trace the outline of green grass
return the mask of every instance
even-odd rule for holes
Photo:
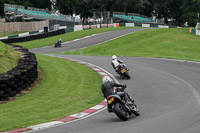
[[[125,56],[146,57],[171,58],[189,60],[200,61],[200,37],[188,33],[189,29],[183,29],[159,29],[147,30],[134,33],[121,38],[117,39],[98,45],[93,46],[83,49],[68,52],[60,53],[57,54],[64,54],[85,55],[110,56],[114,54],[118,56]]]
[[[1,42],[0,43],[0,73],[4,73],[8,71],[9,70],[10,70],[16,66],[20,56],[19,57],[19,53],[18,53],[11,47],[6,45]]]
[[[51,45],[55,44],[60,37],[62,40],[62,42],[66,42],[69,41],[83,37],[97,33],[100,33],[105,32],[119,30],[124,29],[137,28],[135,27],[111,27],[109,28],[105,28],[91,29],[79,31],[66,33],[66,34],[59,35],[47,38],[31,41],[19,43],[15,43],[15,44],[20,45],[24,47],[29,49],[42,47]]]
[[[29,93],[19,98],[14,101],[4,104],[0,104],[0,131],[4,131],[12,129],[16,129],[51,121],[59,119],[84,110],[96,105],[104,99],[101,92],[101,80],[99,74],[93,70],[86,66],[70,61],[62,59],[50,57],[42,55],[37,55],[39,66],[44,73],[45,74],[45,78],[38,88],[35,89]]]

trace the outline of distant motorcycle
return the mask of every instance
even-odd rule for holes
[[[60,45],[57,41],[54,46],[54,48],[61,47],[61,43]]]
[[[108,108],[108,112],[114,112],[120,119],[124,121],[128,120],[131,115],[134,114],[135,116],[139,116],[140,114],[140,113],[136,105],[133,100],[129,97],[129,101],[128,105],[125,101],[126,100],[120,97],[120,96],[116,94],[117,95],[112,95],[108,96],[107,101]],[[126,93],[124,89],[126,88],[117,88],[116,92],[117,91],[118,92],[122,91]]]
[[[125,64],[120,64],[119,69],[117,72],[120,76],[123,76],[127,78],[128,79],[130,79],[131,78],[128,71],[129,71],[126,66]]]

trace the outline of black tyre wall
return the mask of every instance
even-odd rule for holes
[[[37,65],[37,61],[36,57],[34,53],[30,53],[27,49],[20,46],[9,44],[7,44],[13,47],[16,51],[20,52],[21,56],[17,66],[11,70],[6,73],[2,74],[0,74],[0,100],[8,100],[8,97],[12,97],[16,95],[18,92],[18,94],[21,93],[21,90],[25,90],[26,89],[36,80],[38,76]]]

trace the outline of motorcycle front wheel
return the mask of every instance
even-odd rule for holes
[[[120,103],[116,103],[114,107],[114,111],[117,116],[122,120],[124,121],[128,120],[130,116],[125,107],[121,104]]]
[[[132,113],[136,116],[140,116],[140,113],[135,103],[134,103],[132,107]]]

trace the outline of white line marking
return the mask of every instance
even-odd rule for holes
[[[104,105],[97,105],[89,109],[94,109],[98,110],[106,106]]]
[[[70,116],[74,117],[79,118],[83,117],[89,114],[90,113],[86,113],[80,112],[79,113],[71,115]]]
[[[26,127],[34,130],[46,128],[56,125],[64,123],[60,121],[53,121],[51,122],[41,124],[28,127]]]

